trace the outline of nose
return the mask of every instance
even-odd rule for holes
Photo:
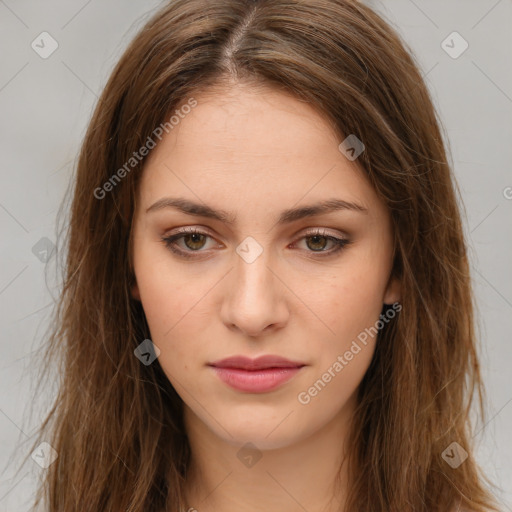
[[[234,267],[228,275],[224,284],[225,288],[224,299],[221,309],[222,322],[230,329],[237,329],[247,336],[258,337],[269,334],[283,327],[289,319],[289,310],[287,299],[290,293],[278,271],[268,257],[269,251],[264,250],[255,260],[249,263],[237,254],[234,257]]]

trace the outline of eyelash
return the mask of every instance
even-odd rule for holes
[[[196,251],[179,249],[176,246],[176,241],[187,235],[203,235],[207,237],[212,238],[209,234],[205,233],[194,228],[186,228],[179,232],[169,236],[160,238],[168,249],[182,257],[187,258],[194,258],[193,253],[206,252],[201,250]],[[317,236],[325,238],[331,241],[335,244],[335,249],[328,251],[307,251],[320,257],[326,257],[331,256],[340,251],[352,242],[348,239],[340,238],[329,235],[322,229],[318,229],[305,233],[301,239]]]

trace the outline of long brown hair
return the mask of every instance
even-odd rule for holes
[[[136,194],[145,159],[125,165],[171,113],[201,90],[222,90],[234,83],[274,87],[314,106],[343,138],[354,133],[366,146],[358,161],[391,213],[395,239],[394,275],[401,278],[401,313],[380,331],[375,355],[359,389],[359,400],[350,441],[350,479],[347,510],[382,512],[445,512],[459,507],[474,511],[498,510],[474,458],[469,413],[475,395],[482,418],[486,411],[479,366],[474,321],[475,305],[458,201],[460,194],[451,171],[436,112],[413,54],[387,21],[360,2],[339,0],[172,0],[153,15],[125,51],[103,91],[89,125],[78,160],[70,217],[63,287],[43,365],[45,371],[60,362],[59,391],[34,445],[46,440],[59,455],[47,469],[37,495],[36,505],[44,498],[50,512],[142,512],[183,509],[183,490],[190,454],[182,417],[182,402],[157,362],[146,366],[134,356],[134,349],[150,335],[141,304],[132,298],[131,231]],[[451,447],[451,453],[462,447],[470,456],[456,468],[443,455]]]

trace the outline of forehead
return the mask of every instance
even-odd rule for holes
[[[207,152],[213,155],[225,158],[229,156],[245,161],[249,158],[273,158],[283,155],[289,156],[315,154],[324,147],[335,144],[338,138],[327,120],[322,117],[312,106],[289,95],[270,88],[257,89],[244,85],[221,91],[209,91],[193,95],[198,104],[181,118],[168,134],[164,134],[165,140],[150,157],[158,156],[175,146],[194,147],[195,151]]]
[[[143,203],[153,202],[166,193],[174,196],[179,194],[210,203],[220,200],[223,209],[227,200],[233,205],[232,211],[244,204],[277,205],[294,205],[303,198],[306,203],[335,195],[345,200],[358,202],[369,209],[378,200],[361,167],[354,161],[349,161],[338,149],[341,139],[328,121],[309,104],[279,91],[268,88],[252,89],[246,85],[224,91],[208,92],[192,95],[198,105],[181,115],[179,122],[162,139],[151,152],[145,163],[141,188]]]

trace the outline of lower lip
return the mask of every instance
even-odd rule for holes
[[[272,368],[250,371],[232,368],[224,368],[212,367],[215,371],[221,380],[236,390],[254,393],[261,393],[270,391],[275,389],[289,380],[302,368],[300,367],[284,368]]]

